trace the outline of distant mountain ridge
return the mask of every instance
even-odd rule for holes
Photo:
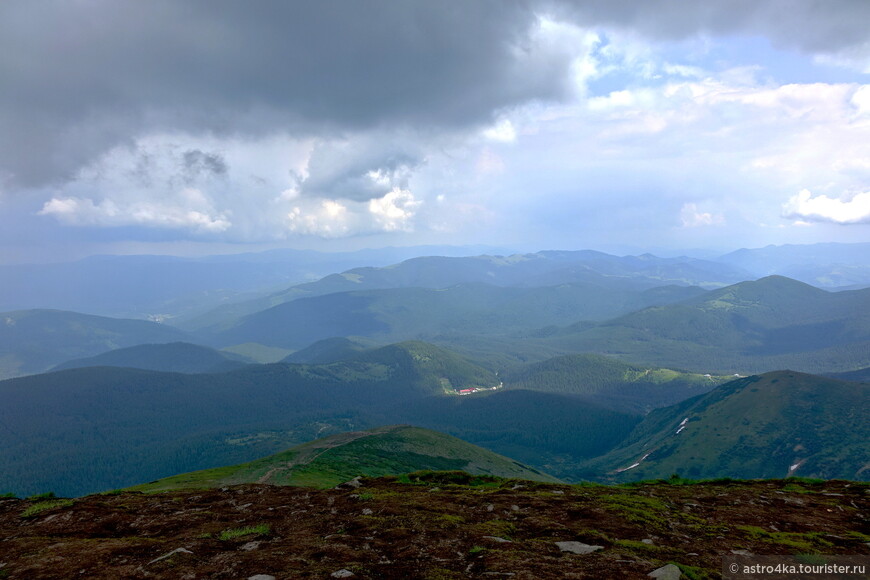
[[[335,272],[363,266],[383,266],[420,255],[473,255],[493,249],[481,246],[460,246],[432,246],[400,247],[360,250],[349,252],[321,252],[310,250],[279,249],[250,253],[188,257],[160,255],[95,255],[77,261],[60,263],[0,265],[0,311],[45,308],[85,312],[98,315],[143,319],[153,315],[189,316],[227,303],[272,293],[280,288],[321,278]]]
[[[742,269],[757,277],[779,274],[823,288],[851,289],[870,286],[870,243],[843,244],[839,243],[820,243],[808,245],[792,245],[770,246],[754,249],[740,249],[717,258],[716,262],[728,264]]]
[[[189,335],[175,328],[143,320],[119,319],[62,311],[41,309],[0,313],[0,379],[46,371],[56,365],[72,359],[91,356],[111,350],[146,343],[166,343],[190,340]]]
[[[357,268],[327,276],[315,282],[300,284],[256,300],[228,305],[201,316],[176,322],[181,328],[192,331],[225,328],[242,317],[302,298],[311,298],[335,293],[410,288],[442,289],[459,285],[482,284],[499,287],[538,287],[571,284],[635,292],[653,287],[668,285],[718,287],[747,279],[749,274],[730,265],[690,258],[660,258],[650,255],[620,257],[589,250],[575,251],[542,251],[537,253],[502,256],[445,257],[441,256],[417,257],[391,266]]]
[[[495,335],[537,328],[570,320],[589,319],[601,320],[655,304],[669,304],[703,293],[700,288],[671,286],[642,290],[632,290],[575,284],[544,287],[503,287],[480,283],[467,283],[445,288],[395,288],[334,293],[296,299],[227,323],[198,335],[210,344],[223,347],[241,343],[256,342],[275,347],[301,349],[318,341],[335,337],[361,337],[385,343],[415,339],[424,339],[444,333]]]
[[[759,280],[739,283],[675,304],[648,308],[598,324],[580,324],[569,327],[543,340],[564,349],[617,355],[635,362],[726,374],[764,371],[789,367],[806,372],[830,372],[870,366],[870,289],[838,292],[829,292],[780,276],[770,276]]]

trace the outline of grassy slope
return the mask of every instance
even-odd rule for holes
[[[737,380],[719,387],[710,393],[652,413],[642,422],[620,447],[597,460],[592,461],[583,475],[596,478],[611,477],[618,481],[667,477],[674,473],[693,478],[730,477],[783,477],[787,475],[827,478],[870,479],[870,472],[867,468],[870,457],[870,386],[788,371],[779,371]],[[637,467],[618,474],[613,471],[626,468],[647,455]],[[677,433],[686,418],[685,429]]]
[[[178,475],[147,484],[136,486],[131,490],[150,492],[189,488],[211,488],[242,483],[263,483],[320,487],[332,487],[359,475],[374,477],[399,474],[422,470],[460,470],[477,475],[488,475],[553,482],[558,480],[506,458],[442,433],[409,426],[388,426],[361,432],[339,434],[301,445],[280,453],[248,463]]]

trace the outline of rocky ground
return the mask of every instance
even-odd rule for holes
[[[128,492],[71,499],[0,499],[0,578],[176,579],[393,578],[503,578],[524,579],[573,578],[648,578],[648,574],[672,562],[686,578],[719,578],[723,554],[870,554],[870,485],[864,483],[785,481],[725,482],[684,485],[661,483],[622,487],[549,485],[511,480],[473,479],[456,473],[417,476],[413,485],[392,477],[360,481],[361,485],[325,490],[252,484],[212,490],[144,494]]]

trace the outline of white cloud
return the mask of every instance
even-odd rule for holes
[[[354,230],[354,216],[348,212],[348,208],[344,205],[335,200],[326,199],[309,205],[306,209],[300,206],[293,207],[287,215],[287,229],[291,232],[298,234],[313,235],[325,238],[333,238],[346,236]]]
[[[178,197],[179,204],[170,205],[151,202],[137,202],[120,205],[109,198],[95,203],[93,199],[76,197],[54,198],[45,203],[39,215],[53,216],[68,225],[113,227],[135,225],[161,228],[188,229],[200,233],[219,233],[228,230],[232,225],[227,214],[214,211],[202,192],[192,189],[184,189]]]
[[[516,141],[516,132],[510,120],[508,119],[503,119],[494,126],[484,131],[483,134],[485,138],[495,141],[509,143]]]
[[[285,232],[297,235],[309,235],[324,238],[337,238],[368,234],[413,231],[413,224],[416,213],[422,202],[416,199],[410,191],[396,188],[379,198],[372,199],[366,202],[358,201],[315,198],[299,198],[294,206],[286,213]]]
[[[851,102],[856,109],[859,115],[870,115],[870,85],[863,85],[856,89],[851,98]]]
[[[833,198],[823,195],[813,196],[809,190],[805,189],[789,199],[783,206],[783,217],[805,221],[828,222],[845,225],[849,224],[870,223],[870,191],[856,194],[844,200]]]
[[[703,212],[699,211],[696,204],[692,203],[686,203],[681,207],[680,217],[682,226],[688,228],[723,224],[725,220],[721,214],[715,214],[708,212]]]
[[[369,212],[384,231],[410,231],[413,217],[422,202],[415,199],[412,193],[407,190],[394,189],[383,197],[370,200],[368,206]]]

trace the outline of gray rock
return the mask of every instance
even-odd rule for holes
[[[262,574],[258,574],[253,576],[249,576],[247,580],[276,580],[276,577],[271,575]]]
[[[640,541],[644,544],[651,545],[654,543],[652,539],[646,538],[648,539],[643,539]]]
[[[680,568],[673,564],[668,564],[653,571],[648,574],[649,577],[659,580],[679,580],[682,574]]]
[[[342,483],[336,486],[336,489],[356,489],[362,487],[361,476],[358,476],[347,482]]]
[[[373,510],[369,508],[365,508],[362,510],[362,514],[365,515],[371,515],[373,514]]]
[[[587,554],[603,549],[603,546],[591,545],[576,541],[563,541],[561,542],[555,542],[561,551],[565,552],[569,552],[577,554]]]
[[[512,543],[511,541],[500,537],[492,536],[483,536],[484,539],[488,539],[499,543]]]
[[[260,547],[261,542],[259,541],[252,541],[247,543],[240,547],[241,550],[246,551],[251,551],[256,549]]]
[[[739,549],[733,550],[732,548],[731,552],[732,554],[744,556],[753,556],[754,554],[748,550],[744,549]]]
[[[355,576],[354,573],[346,569],[341,569],[331,574],[331,577],[336,578],[350,578]]]

